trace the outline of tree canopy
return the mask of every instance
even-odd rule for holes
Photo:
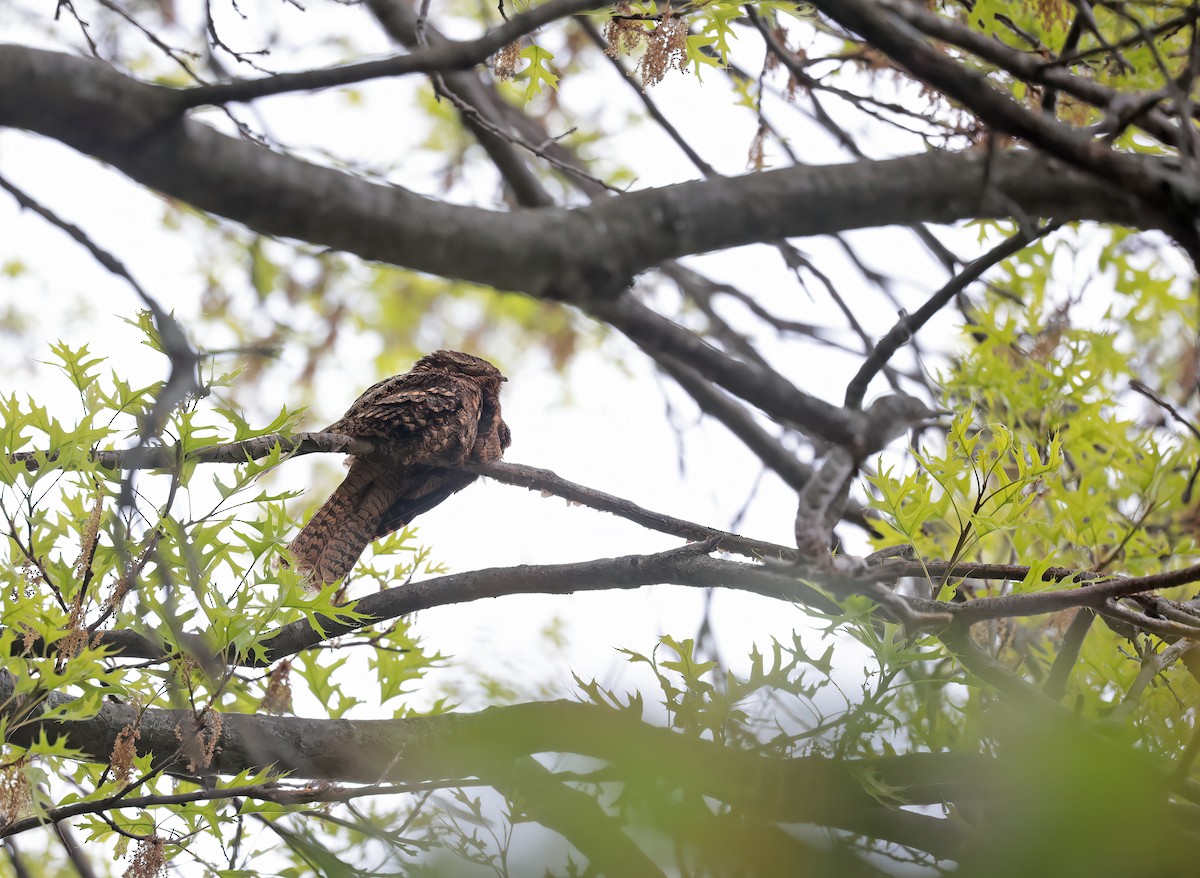
[[[88,312],[41,307],[31,290],[65,284],[63,271],[0,243],[5,332],[37,365],[6,377],[0,399],[0,530],[4,555],[0,647],[0,829],[11,875],[366,875],[1189,874],[1200,853],[1197,463],[1200,6],[1163,0],[854,0],[479,4],[371,0],[313,3],[60,0],[55,11],[19,0],[1,12],[0,180],[14,224],[44,224],[138,298],[125,316],[167,377],[86,343]],[[328,384],[350,345],[382,377],[437,347],[462,348],[502,363],[513,379],[550,372],[566,387],[577,359],[595,351],[640,376],[658,372],[666,425],[594,419],[596,432],[648,437],[717,427],[759,479],[704,446],[681,450],[681,479],[750,498],[717,526],[656,491],[622,497],[521,458],[469,467],[496,482],[613,514],[667,540],[651,553],[615,543],[572,561],[463,570],[411,527],[377,542],[342,585],[314,591],[287,563],[286,545],[320,499],[285,476],[316,456],[386,454],[380,442],[300,429],[307,403],[329,423],[363,388]],[[505,680],[478,666],[483,698],[413,697],[446,658],[414,633],[410,614],[495,599],[665,585],[759,595],[791,632],[720,653],[710,612],[697,632],[668,617],[656,642],[619,644],[644,685],[624,688],[576,674],[570,693],[541,683],[570,668]],[[30,350],[34,323],[69,340]],[[570,403],[585,414],[605,395],[600,382]],[[516,526],[534,558],[544,551],[535,528]]]

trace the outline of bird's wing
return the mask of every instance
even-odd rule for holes
[[[466,487],[477,479],[476,474],[434,467],[407,467],[405,483],[378,523],[374,538],[387,535],[411,523],[414,518],[436,507],[450,496]]]
[[[387,439],[397,443],[397,452],[412,454],[411,463],[426,462],[458,456],[463,448],[470,448],[475,439],[481,403],[481,391],[476,383],[449,375],[433,373],[410,373],[388,379],[368,389],[328,431],[357,436]]]

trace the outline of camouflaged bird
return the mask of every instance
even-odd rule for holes
[[[399,529],[477,479],[475,474],[443,467],[468,462],[498,461],[511,441],[510,431],[501,418],[499,393],[504,377],[491,363],[463,352],[439,350],[420,359],[409,372],[383,380],[365,391],[339,420],[324,431],[389,442],[388,447],[374,455],[348,457],[349,471],[341,485],[309,521],[289,546],[295,567],[317,584],[329,584],[347,575],[369,543]]]

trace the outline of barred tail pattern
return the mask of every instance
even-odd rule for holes
[[[351,570],[366,547],[375,537],[381,521],[397,492],[396,477],[377,462],[355,459],[345,479],[326,502],[312,517],[289,546],[296,569],[312,577],[314,584],[328,584],[345,576]]]

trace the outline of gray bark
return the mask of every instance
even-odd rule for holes
[[[501,211],[447,204],[284,155],[218,131],[177,111],[178,91],[140,82],[99,61],[13,45],[0,46],[0,125],[43,134],[116,167],[137,182],[264,234],[298,239],[420,271],[544,297],[584,303],[616,296],[636,275],[669,259],[758,242],[894,224],[943,223],[978,217],[1034,217],[1111,222],[1142,228],[1170,228],[1172,219],[1122,189],[1043,156],[1025,152],[932,153],[884,161],[863,161],[824,167],[798,167],[638,191],[571,209],[550,207]],[[1121,155],[1125,173],[1158,178],[1173,171],[1167,159]]]

